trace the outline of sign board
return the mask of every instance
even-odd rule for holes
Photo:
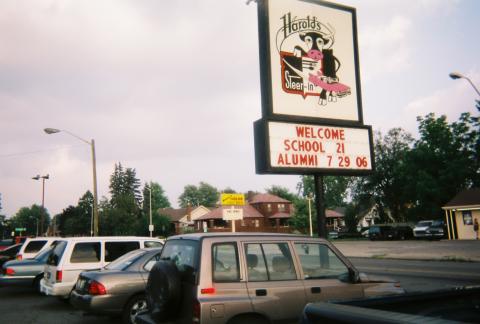
[[[15,231],[18,232],[26,231],[26,228],[15,228]]]
[[[232,194],[222,193],[221,196],[221,205],[225,206],[226,205],[234,205],[241,206],[245,205],[245,198],[243,194]]]
[[[259,120],[255,124],[255,148],[257,157],[256,164],[257,173],[322,174],[361,175],[373,171],[372,133],[371,126],[338,126],[272,121]],[[265,158],[257,158],[261,156]]]
[[[260,56],[263,117],[292,118],[310,120],[315,119],[319,122],[342,121],[349,123],[363,123],[357,37],[356,12],[355,8],[316,0],[266,0],[258,2],[260,46]]]
[[[238,209],[231,207],[233,208],[226,208],[222,210],[222,216],[223,220],[239,220],[243,219],[243,209]]]
[[[149,232],[153,232],[154,230],[154,225],[152,224],[153,225],[149,225]]]

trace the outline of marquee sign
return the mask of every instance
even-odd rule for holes
[[[283,122],[258,120],[255,124],[255,144],[257,157],[263,156],[263,158],[257,158],[256,168],[258,173],[275,173],[312,174],[316,173],[352,175],[366,174],[373,170],[374,164],[372,148],[372,128],[368,126],[353,127]]]

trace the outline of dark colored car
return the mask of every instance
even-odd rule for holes
[[[407,225],[372,225],[369,229],[368,235],[370,240],[398,240],[411,239],[413,236],[413,231],[411,227]]]
[[[1,266],[6,262],[15,259],[16,254],[18,253],[20,249],[23,244],[19,243],[21,244],[16,244],[9,247],[1,251],[0,252],[0,266]]]
[[[51,247],[41,252],[32,259],[20,260],[12,260],[3,264],[0,276],[0,285],[30,286],[33,286],[39,292],[39,285],[40,281],[43,277],[44,269],[47,260],[52,248]]]
[[[9,247],[14,244],[14,241],[11,239],[5,239],[0,241],[0,251],[1,251]]]
[[[138,312],[147,308],[145,290],[150,270],[159,259],[162,248],[146,248],[132,251],[114,261],[99,271],[86,271],[81,273],[74,289],[71,294],[71,302],[73,306],[87,312],[100,314],[121,315],[123,323],[134,323],[134,319]]]

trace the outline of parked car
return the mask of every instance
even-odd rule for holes
[[[447,232],[446,223],[442,220],[437,220],[433,221],[432,225],[427,228],[426,233],[426,237],[429,239],[439,239],[446,238]]]
[[[290,322],[298,320],[303,308],[307,303],[335,299],[358,298],[382,295],[403,294],[404,290],[396,282],[384,278],[375,280],[359,273],[351,263],[327,240],[300,235],[265,233],[196,233],[170,237],[166,242],[161,254],[161,260],[155,264],[150,273],[146,290],[147,294],[148,310],[136,317],[136,323],[155,323],[169,321],[185,323],[213,324]]]
[[[445,224],[443,220],[424,220],[419,222],[414,228],[414,236],[419,239],[423,238],[430,239],[440,239],[446,236],[446,228]]]
[[[0,285],[33,286],[38,292],[40,287],[40,281],[43,277],[44,268],[48,257],[53,248],[54,247],[50,247],[36,255],[33,259],[17,260],[9,261],[3,264],[0,276]]]
[[[161,248],[137,249],[128,253],[117,259],[106,266],[102,270],[82,272],[71,295],[71,302],[73,306],[90,313],[121,315],[124,323],[134,323],[134,319],[138,312],[146,309],[146,305],[145,288],[149,273],[154,264],[160,260],[160,256]]]
[[[411,227],[407,225],[400,225],[394,224],[396,225],[373,225],[369,228],[368,235],[369,239],[373,241],[374,240],[402,240],[409,239],[413,238],[413,232]]]
[[[20,249],[22,245],[23,244],[19,243],[11,246],[1,251],[0,252],[0,266],[1,266],[6,262],[14,259],[16,255]]]
[[[17,254],[16,258],[17,260],[30,259],[34,258],[38,253],[48,248],[60,238],[56,237],[37,237],[35,238],[27,238],[24,243],[20,250]]]
[[[140,248],[151,247],[159,247],[163,246],[163,240],[154,238],[146,237],[110,236],[112,237],[78,237],[66,238],[58,241],[48,259],[44,271],[44,277],[40,283],[40,289],[42,293],[63,298],[69,298],[70,294],[74,288],[80,273],[87,270],[96,270],[100,269],[126,253]]]

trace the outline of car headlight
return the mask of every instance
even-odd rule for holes
[[[439,229],[439,233],[444,233],[444,230],[443,229]]]

